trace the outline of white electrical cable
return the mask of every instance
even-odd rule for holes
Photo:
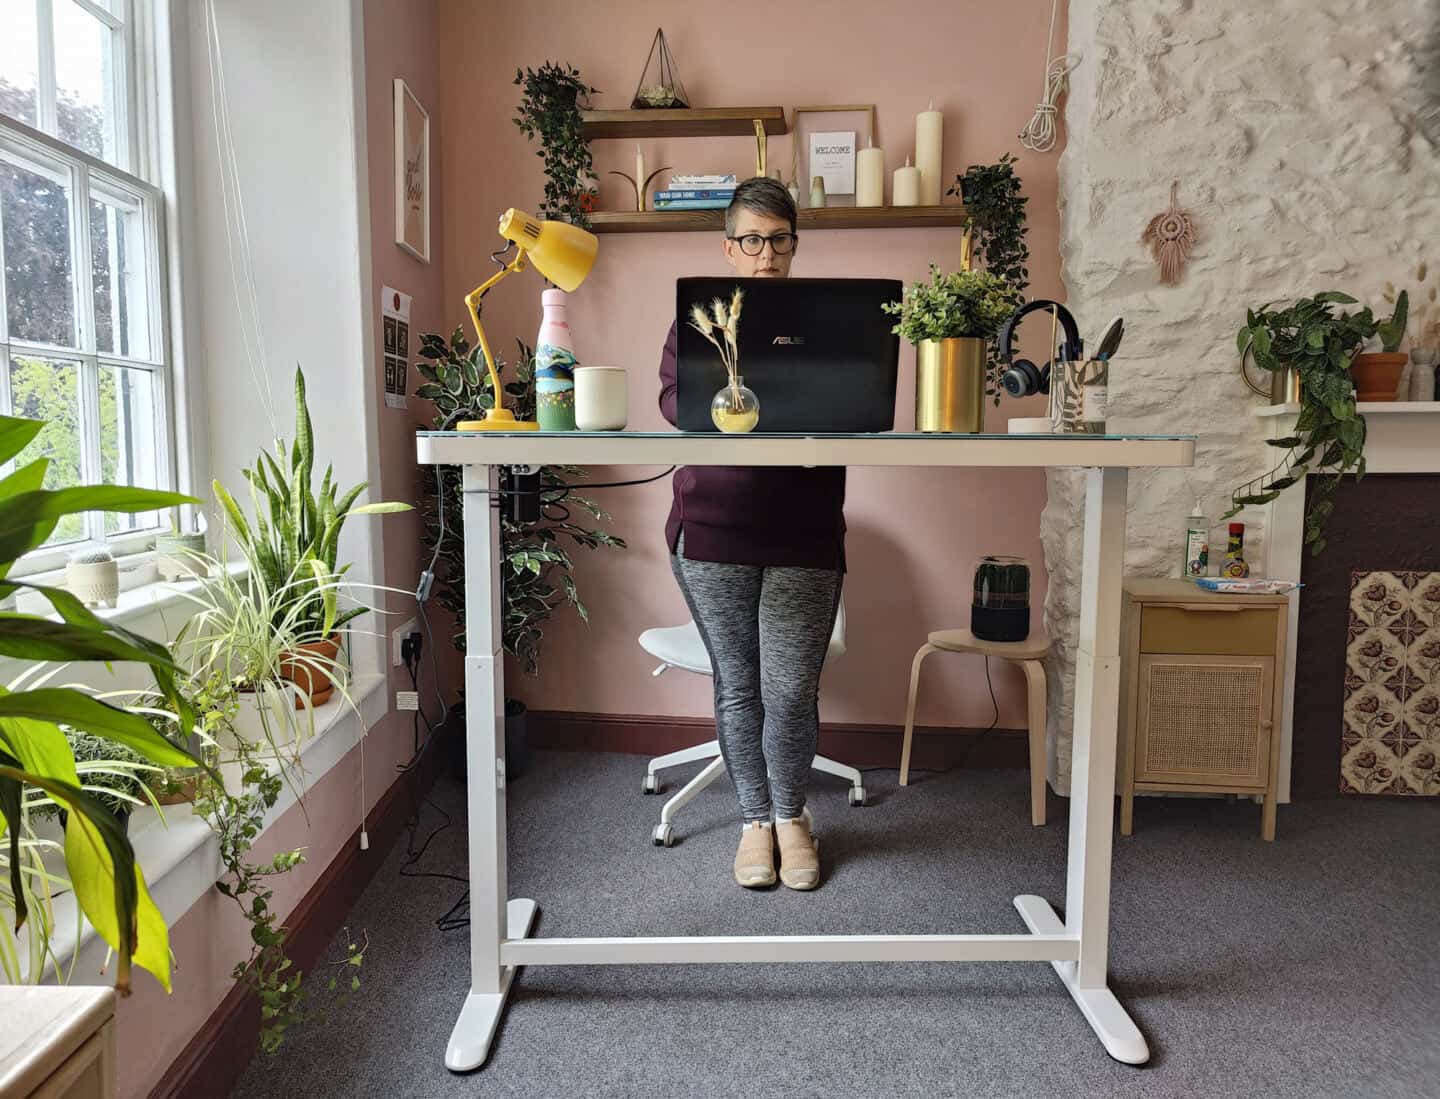
[[[1059,0],[1052,0],[1052,11],[1046,53],[1047,59],[1042,81],[1042,96],[1034,114],[1018,136],[1022,147],[1038,152],[1049,152],[1056,142],[1056,117],[1058,100],[1068,87],[1068,76],[1081,61],[1079,53],[1067,53],[1057,58],[1053,56],[1053,39]]]
[[[261,367],[264,357],[264,332],[255,280],[247,221],[238,171],[215,0],[207,0],[205,7],[207,27],[207,57],[211,86],[212,111],[231,276],[235,297],[236,313],[248,366],[258,391],[263,394],[265,412],[270,421],[272,438],[279,438],[280,432],[275,416],[273,395],[268,375]]]

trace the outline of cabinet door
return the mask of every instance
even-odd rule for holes
[[[1135,781],[1263,790],[1267,783],[1272,729],[1274,657],[1143,654],[1138,661]]]

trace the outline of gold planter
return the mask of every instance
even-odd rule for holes
[[[986,342],[981,338],[963,337],[940,340],[926,340],[916,345],[916,430],[920,432],[945,433],[978,433],[983,431],[986,375]]]

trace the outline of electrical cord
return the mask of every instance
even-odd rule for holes
[[[999,725],[999,710],[991,676],[990,657],[985,656],[985,667],[987,683],[993,714],[991,724],[970,740],[957,762],[949,767],[932,769],[910,767],[911,774],[944,774],[965,768],[973,755]],[[859,769],[863,774],[878,771],[898,771],[897,767],[871,767]]]
[[[1056,120],[1058,101],[1068,87],[1068,75],[1080,64],[1080,54],[1068,53],[1055,58],[1052,53],[1058,0],[1052,0],[1052,12],[1046,52],[1047,59],[1042,81],[1042,96],[1034,114],[1019,134],[1018,139],[1024,148],[1037,152],[1049,152],[1054,146],[1057,137]]]

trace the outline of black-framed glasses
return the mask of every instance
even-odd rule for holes
[[[726,238],[737,243],[744,254],[748,256],[759,256],[764,250],[766,243],[770,244],[775,255],[787,255],[793,252],[798,240],[798,234],[786,232],[769,235],[749,234],[737,237],[731,236]]]

